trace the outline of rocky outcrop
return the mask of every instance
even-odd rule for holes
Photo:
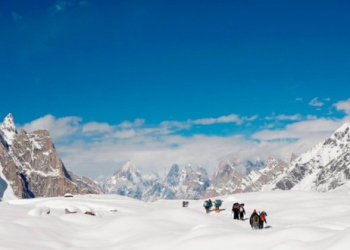
[[[73,182],[77,184],[81,189],[83,193],[94,194],[102,194],[104,193],[103,189],[99,186],[99,184],[89,178],[85,176],[83,176],[81,177],[71,171],[68,171],[69,174]]]
[[[219,166],[212,179],[211,184],[206,190],[204,194],[204,198],[210,197],[214,197],[216,196],[237,193],[241,192],[242,183],[243,177],[236,169],[235,164],[228,162],[224,161],[219,164]]]
[[[270,158],[269,158],[266,163],[265,167],[262,169],[258,171],[252,171],[248,176],[243,179],[242,192],[251,192],[262,191],[271,189],[271,187],[269,187],[270,183],[273,181],[287,169],[288,165],[288,163],[280,159]]]
[[[7,183],[12,187],[15,196],[21,198],[48,197],[61,196],[68,192],[74,194],[82,194],[89,192],[77,184],[66,169],[62,161],[56,151],[53,143],[47,130],[39,130],[29,133],[22,129],[19,134],[14,124],[13,116],[10,113],[4,120],[0,128],[0,164],[2,171]]]
[[[208,175],[205,169],[201,167],[198,167],[194,170],[191,165],[187,165],[184,169],[180,170],[178,165],[174,164],[170,170],[163,183],[163,189],[159,196],[162,199],[201,199],[203,196],[203,194],[210,183]]]

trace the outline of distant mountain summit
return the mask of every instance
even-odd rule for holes
[[[81,184],[84,182],[76,183],[66,169],[62,161],[56,151],[53,143],[47,130],[39,130],[29,133],[22,129],[18,134],[12,114],[8,114],[5,118],[0,127],[0,199],[10,190],[16,197],[21,198],[47,197],[60,196],[68,192],[73,194],[96,193],[100,193],[101,191],[98,186],[87,188],[90,185]]]
[[[142,175],[140,171],[133,166],[131,162],[128,162],[111,177],[107,178],[101,185],[105,192],[111,194],[116,194],[125,195],[134,198],[141,199],[147,201],[151,201],[159,199],[200,199],[204,191],[209,184],[209,179],[207,173],[203,168],[199,167],[194,171],[190,165],[181,170],[177,164],[174,164],[163,181],[160,180],[158,175],[154,174]]]
[[[338,129],[327,139],[322,143],[317,144],[314,148],[296,158],[272,183],[273,184],[273,189],[291,190],[310,190],[326,192],[327,191],[332,190],[350,181],[350,126],[348,122]]]
[[[186,165],[181,171],[177,164],[174,164],[170,170],[163,183],[163,191],[159,194],[159,198],[164,199],[201,199],[203,193],[209,185],[210,183],[208,175],[205,169],[201,167],[198,167],[194,170],[191,165]]]
[[[101,186],[105,192],[105,193],[110,194],[117,194],[126,196],[138,199],[142,199],[144,190],[150,185],[158,179],[155,175],[153,180],[144,180],[142,176],[140,171],[136,169],[134,165],[129,160],[123,167],[116,171],[114,175],[108,178],[100,184]]]

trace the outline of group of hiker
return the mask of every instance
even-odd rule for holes
[[[209,213],[212,206],[213,206],[213,204],[215,208],[213,209],[217,212],[220,212],[220,206],[221,206],[223,201],[219,199],[216,199],[214,202],[214,204],[213,203],[211,200],[211,199],[207,200],[206,200],[203,205],[206,211],[206,213]]]
[[[244,207],[244,203],[238,204],[240,203],[234,203],[232,208],[233,218],[233,219],[240,220],[244,220],[245,211]]]
[[[266,218],[267,214],[264,210],[258,213],[255,208],[254,210],[250,217],[250,225],[253,230],[258,229],[263,229],[264,227],[264,223],[267,223]],[[244,203],[238,204],[240,203],[234,203],[232,209],[233,215],[233,219],[242,220],[244,220],[245,211],[244,207]]]
[[[250,224],[252,229],[254,230],[259,229],[263,229],[264,227],[264,223],[267,223],[266,219],[267,213],[264,211],[258,213],[256,210],[255,208],[250,218]]]
[[[250,225],[253,230],[259,229],[263,229],[264,227],[264,223],[267,223],[266,219],[267,215],[266,211],[257,212],[255,208],[254,210],[250,217]],[[237,202],[233,204],[232,211],[233,215],[233,219],[238,220],[245,220],[244,216],[246,213],[244,207],[244,203],[237,203]],[[215,210],[216,212],[220,212],[220,205],[221,207],[223,201],[218,199],[214,201],[214,205],[210,198],[209,200],[204,201],[203,205],[206,211],[206,213],[209,213],[213,205],[215,206]]]

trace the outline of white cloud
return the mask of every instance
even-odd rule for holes
[[[251,138],[262,140],[295,139],[306,139],[312,137],[316,134],[316,138],[325,138],[331,134],[334,130],[342,125],[346,121],[342,120],[338,120],[338,121],[321,118],[322,119],[309,120],[297,122],[286,126],[283,130],[263,130],[256,133]]]
[[[302,119],[302,116],[299,114],[291,115],[287,115],[281,114],[283,115],[274,115],[265,117],[266,120],[270,120],[287,121],[297,121]]]
[[[194,120],[189,120],[189,123],[193,124],[202,125],[211,125],[217,123],[232,123],[241,124],[242,122],[242,120],[238,115],[234,114],[230,114],[230,115],[218,117],[219,118],[206,118]]]
[[[113,127],[106,123],[90,122],[84,125],[83,124],[82,131],[84,133],[92,133],[90,132],[100,133],[111,132],[113,129]]]
[[[136,135],[135,130],[131,129],[127,129],[129,130],[124,130],[115,132],[113,135],[115,138],[124,139],[134,137]]]
[[[257,119],[258,119],[259,116],[257,115],[253,115],[255,116],[248,117],[244,117],[243,120],[246,121],[253,121]]]
[[[126,128],[139,127],[143,125],[144,125],[145,121],[144,119],[135,119],[134,122],[127,121],[123,121],[121,124],[117,125],[122,128]]]
[[[187,129],[191,128],[191,126],[190,122],[186,122],[172,121],[165,121],[160,124],[160,125],[163,129],[168,130],[174,130],[172,129],[179,130]]]
[[[49,131],[50,133],[51,138],[55,141],[59,141],[65,138],[78,132],[80,128],[80,123],[82,119],[79,117],[72,116],[68,117],[60,118],[56,119],[54,116],[50,115],[45,115],[47,116],[42,117],[24,125],[23,128],[27,131],[29,132],[40,129],[45,129]]]
[[[324,105],[324,103],[319,101],[318,98],[319,97],[316,97],[312,99],[309,103],[310,106],[320,107]]]
[[[334,104],[334,105],[338,111],[343,111],[348,115],[350,115],[350,98],[344,101],[340,101]]]

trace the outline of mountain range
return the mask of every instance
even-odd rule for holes
[[[217,169],[211,177],[203,167],[184,166],[180,168],[177,164],[173,164],[165,178],[160,178],[158,174],[151,173],[143,174],[129,161],[112,175],[104,180],[96,182],[86,177],[81,177],[66,169],[56,150],[47,130],[40,130],[28,133],[22,129],[19,134],[14,124],[13,118],[10,113],[4,120],[0,128],[0,199],[10,192],[19,198],[47,197],[60,196],[66,193],[79,194],[91,193],[96,194],[118,194],[146,201],[152,201],[160,199],[199,199],[237,193],[266,191],[279,189],[284,190],[309,190],[325,192],[350,182],[350,125],[346,123],[334,132],[330,137],[299,156],[292,155],[289,161],[270,157],[266,162],[258,160],[254,161],[241,162],[238,157],[229,156],[219,162]]]
[[[114,188],[121,184],[122,187],[133,185],[138,187],[138,193],[137,198],[144,200],[169,199],[199,199],[244,192],[254,192],[267,191],[279,189],[284,190],[298,190],[327,192],[345,184],[350,182],[350,124],[346,123],[334,132],[331,136],[298,157],[292,154],[289,161],[270,157],[266,162],[257,161],[254,163],[249,161],[242,164],[237,157],[222,160],[211,178],[208,175],[205,169],[200,167],[194,169],[189,165],[180,169],[178,165],[174,164],[164,180],[160,180],[159,177],[154,177],[151,186],[143,184],[142,174],[139,171],[137,182],[130,179],[125,184],[125,179],[121,180],[119,176],[121,171],[125,174],[137,171],[133,165],[129,162],[112,176]],[[103,189],[108,193],[123,194],[118,188],[114,189],[110,187],[109,189]],[[130,196],[136,198],[134,194],[129,193]],[[102,182],[104,186],[107,182]]]

